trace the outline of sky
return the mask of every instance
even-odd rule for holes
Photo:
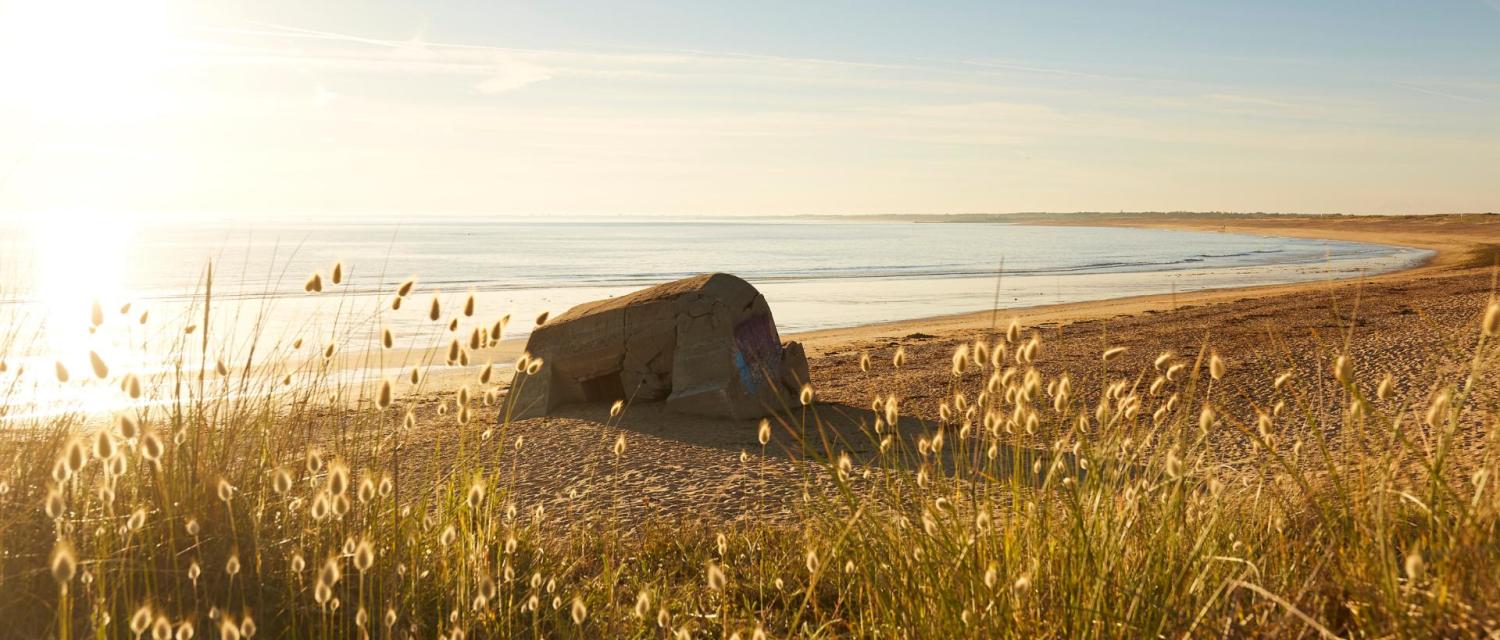
[[[0,0],[0,216],[82,209],[153,217],[350,215],[738,215],[1158,210],[1402,213],[1500,211],[1500,0],[964,2],[597,2],[209,0]]]

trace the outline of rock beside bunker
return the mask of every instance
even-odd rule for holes
[[[535,375],[518,374],[512,385],[512,416],[517,419],[547,414],[560,405],[573,402],[664,401],[669,410],[682,413],[743,419],[760,417],[796,404],[801,387],[808,382],[808,364],[802,345],[793,342],[782,345],[767,302],[753,286],[734,275],[715,273],[674,281],[615,298],[580,304],[533,332],[525,350],[545,363]]]

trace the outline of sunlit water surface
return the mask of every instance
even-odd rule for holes
[[[721,271],[741,276],[763,291],[783,333],[991,309],[1000,273],[1000,308],[1230,286],[1294,282],[1380,272],[1415,264],[1429,255],[1423,250],[1347,242],[1144,229],[967,224],[812,222],[773,220],[701,221],[586,220],[551,222],[454,219],[405,223],[354,221],[150,225],[106,214],[83,222],[41,219],[0,229],[0,316],[7,322],[4,386],[24,367],[36,381],[23,387],[31,403],[104,403],[111,390],[101,382],[92,401],[51,379],[55,362],[86,378],[90,351],[102,354],[114,371],[158,372],[171,365],[163,355],[199,338],[181,335],[183,325],[204,323],[201,305],[210,260],[213,268],[210,351],[232,362],[247,354],[253,335],[263,347],[302,338],[318,346],[333,340],[367,349],[381,325],[405,340],[438,341],[443,330],[426,319],[432,296],[441,297],[446,322],[473,293],[477,312],[463,324],[487,326],[504,313],[513,315],[505,338],[524,337],[541,311],[562,312],[572,305],[699,273]],[[416,276],[417,289],[399,312],[388,307],[397,285]],[[305,280],[320,271],[326,288],[320,296],[303,293]],[[344,284],[332,285],[329,272],[336,261],[344,265]],[[106,312],[103,325],[93,327],[93,302]]]

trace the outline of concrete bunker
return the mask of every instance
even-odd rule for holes
[[[713,273],[666,283],[619,297],[581,304],[532,332],[525,351],[544,362],[535,376],[518,373],[512,384],[512,417],[521,418],[544,415],[563,404],[576,402],[665,401],[669,411],[740,419],[762,417],[780,408],[796,404],[801,387],[808,381],[807,359],[800,343],[781,343],[768,303],[751,284],[731,274]]]

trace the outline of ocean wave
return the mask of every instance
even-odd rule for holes
[[[1217,254],[1197,254],[1173,260],[1127,260],[1101,261],[1033,268],[1007,268],[1002,271],[992,264],[968,264],[909,265],[872,268],[851,268],[835,267],[788,270],[765,269],[735,272],[753,283],[784,283],[859,280],[910,280],[993,277],[1033,277],[1142,272],[1283,265],[1291,266],[1369,258],[1368,253],[1286,255],[1287,251],[1276,249]],[[702,271],[646,271],[626,274],[536,274],[509,280],[473,277],[428,279],[420,281],[424,290],[485,293],[584,288],[613,289],[638,288],[673,280],[700,275]],[[214,300],[239,302],[304,296],[299,282],[270,283],[249,281],[239,290],[215,289]],[[376,284],[348,284],[339,289],[340,294],[359,297],[388,295],[402,280],[390,279]],[[139,291],[139,299],[166,302],[185,302],[200,294],[188,290],[168,291]],[[1236,261],[1232,259],[1271,255],[1280,256],[1274,260]],[[30,302],[23,297],[1,302]]]

